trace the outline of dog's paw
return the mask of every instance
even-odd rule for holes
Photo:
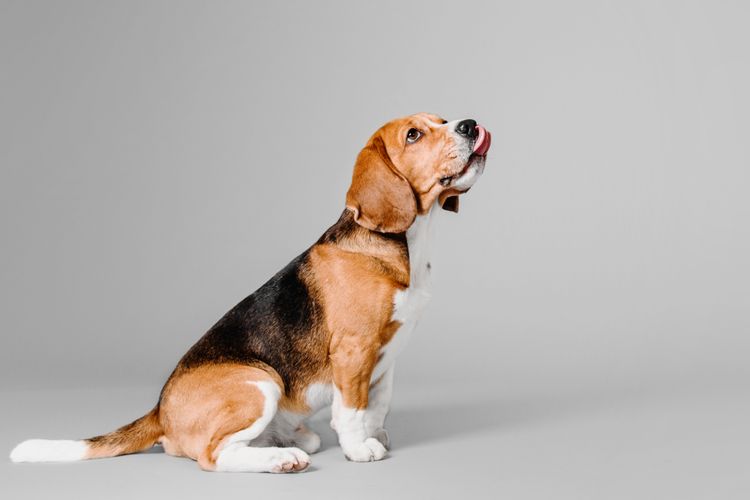
[[[347,459],[354,462],[364,462],[377,461],[383,459],[387,453],[385,446],[377,439],[373,438],[368,438],[363,442],[345,446],[341,445]]]
[[[307,469],[310,463],[310,458],[306,452],[298,448],[291,447],[276,449],[269,459],[269,472],[276,473],[299,472]]]
[[[314,432],[304,425],[301,426],[295,431],[294,440],[295,445],[309,454],[313,454],[319,450],[321,444],[321,440],[318,434]]]
[[[390,441],[388,432],[384,428],[380,428],[372,433],[372,437],[378,440],[386,449],[386,450],[390,450]]]

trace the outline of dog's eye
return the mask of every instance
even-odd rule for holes
[[[409,143],[414,143],[422,137],[422,132],[417,129],[413,128],[409,129],[406,135],[406,142]]]

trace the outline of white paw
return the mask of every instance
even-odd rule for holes
[[[347,459],[356,462],[364,462],[377,461],[384,458],[387,452],[386,448],[381,442],[374,438],[368,438],[363,442],[352,445],[342,446],[342,448]]]
[[[306,427],[303,427],[295,431],[294,444],[309,454],[313,454],[319,450],[321,444],[321,440],[318,434],[317,434]]]
[[[378,440],[387,450],[390,449],[390,441],[388,433],[384,428],[380,428],[372,433],[372,437]]]
[[[310,465],[310,458],[308,454],[299,448],[291,447],[281,448],[276,449],[270,458],[269,463],[269,471],[273,473],[278,473],[297,472],[305,470]]]

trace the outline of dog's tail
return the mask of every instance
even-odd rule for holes
[[[138,452],[149,448],[155,444],[163,434],[163,430],[159,420],[159,406],[142,417],[108,434],[82,440],[56,440],[32,439],[21,442],[11,451],[10,458],[13,462],[61,462],[110,457]]]

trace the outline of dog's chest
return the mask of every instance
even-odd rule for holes
[[[394,306],[392,320],[397,321],[402,324],[389,342],[381,348],[380,357],[372,376],[372,381],[376,380],[391,367],[395,359],[407,343],[430,297],[430,277],[431,267],[429,251],[431,236],[431,212],[423,216],[418,216],[406,235],[409,253],[410,273],[410,286],[395,293],[393,299]]]

